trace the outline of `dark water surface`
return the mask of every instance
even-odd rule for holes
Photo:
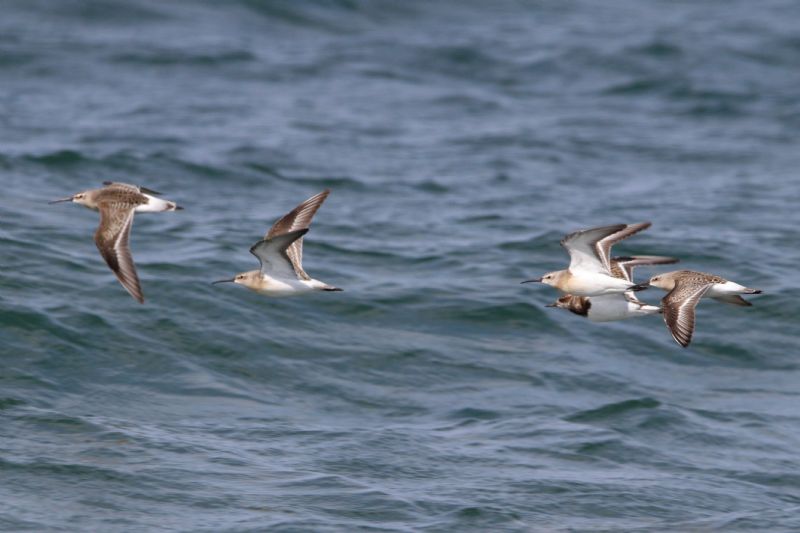
[[[800,530],[800,356],[798,352],[800,221],[800,4],[792,1],[447,2],[329,1],[4,0],[0,8],[0,483],[0,530],[39,531],[507,531]],[[765,291],[749,309],[702,302],[694,344],[685,351],[673,342],[658,316],[600,326],[544,305],[556,295],[550,288],[518,284],[567,262],[557,240],[568,231],[590,225],[653,220],[653,228],[620,246],[618,252],[678,255],[684,267],[716,273]],[[276,300],[210,281],[257,267],[247,250],[279,215],[326,186],[333,190],[305,242],[305,269],[346,292]],[[185,212],[137,216],[131,243],[148,303],[141,307],[125,293],[102,261],[91,239],[98,215],[74,205],[44,203],[97,185],[106,179],[143,184],[186,206]],[[654,303],[662,294],[653,289],[642,297]]]

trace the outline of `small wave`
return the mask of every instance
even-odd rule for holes
[[[0,458],[0,470],[12,470],[22,473],[33,473],[57,478],[62,477],[72,479],[74,483],[79,483],[78,479],[85,482],[90,480],[99,481],[113,481],[134,484],[141,483],[143,474],[128,474],[113,469],[74,463],[63,463],[38,460],[27,462],[14,462]]]
[[[513,63],[491,54],[483,47],[467,45],[458,46],[425,46],[409,50],[404,63],[409,71],[425,72],[430,76],[442,76],[464,80],[474,83],[486,84],[507,87],[519,84],[528,73],[520,70]],[[481,72],[480,77],[476,77],[475,72]]]
[[[423,180],[425,181],[418,182],[413,185],[414,188],[420,191],[428,193],[437,194],[443,194],[448,192],[452,189],[446,185],[436,181],[432,180]]]
[[[312,185],[316,187],[341,189],[360,190],[365,190],[367,185],[357,178],[340,176],[340,177],[330,176],[332,177],[314,176],[291,176],[290,181]]]
[[[519,324],[524,324],[533,321],[549,321],[549,315],[545,313],[541,306],[530,303],[512,303],[492,305],[482,305],[472,302],[459,302],[459,303],[430,310],[425,313],[432,314],[438,320],[450,320],[458,322],[489,325],[493,324],[503,324],[509,327]]]
[[[348,0],[336,0],[324,2],[319,0],[299,3],[292,3],[274,2],[262,0],[238,0],[239,4],[243,6],[254,14],[261,16],[269,20],[285,23],[298,27],[329,32],[345,32],[352,29],[353,25],[358,23],[352,15],[358,11],[359,2]]]
[[[659,407],[661,403],[654,399],[649,397],[642,398],[607,404],[601,407],[576,413],[565,418],[567,420],[573,422],[591,422],[604,420],[644,409],[654,409]]]
[[[446,418],[454,420],[464,420],[473,422],[476,421],[495,420],[501,417],[501,414],[495,411],[477,408],[465,407],[452,412],[447,415]]]
[[[25,405],[25,401],[14,398],[8,397],[0,398],[0,411],[8,410],[9,409],[20,406]]]
[[[255,61],[257,58],[252,52],[244,50],[235,50],[211,52],[200,52],[192,50],[162,49],[120,53],[112,55],[109,59],[113,62],[140,65],[167,66],[175,65],[208,66],[223,66],[231,64]]]
[[[9,329],[28,332],[49,332],[75,340],[80,339],[80,333],[72,329],[59,324],[51,317],[49,313],[45,313],[27,309],[12,309],[7,307],[0,309],[0,324]]]
[[[647,94],[663,92],[675,86],[675,80],[667,78],[651,77],[641,78],[628,81],[608,87],[601,92],[601,94],[626,96]]]
[[[65,149],[38,155],[27,155],[23,158],[29,161],[55,167],[68,166],[74,166],[89,161],[89,158],[79,151],[69,149]]]
[[[9,51],[0,49],[0,67],[10,68],[27,65],[35,62],[40,57],[33,53],[17,52]]]
[[[642,45],[631,48],[630,51],[634,53],[656,58],[674,58],[682,56],[684,54],[683,50],[679,45],[661,40],[655,40]]]

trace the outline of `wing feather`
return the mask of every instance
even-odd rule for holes
[[[624,228],[601,239],[595,244],[596,253],[603,263],[611,270],[610,254],[611,248],[614,244],[650,227],[652,224],[649,222],[642,222],[640,223],[630,224],[624,225]]]
[[[690,344],[695,327],[696,306],[699,301],[708,291],[714,283],[696,282],[689,280],[678,280],[673,289],[662,300],[664,316],[664,320],[675,341],[685,348]]]
[[[100,253],[123,287],[140,303],[144,303],[143,294],[138,276],[129,247],[129,238],[132,226],[134,214],[134,207],[126,204],[100,203],[99,208],[101,218],[94,239]]]
[[[611,259],[612,273],[615,277],[626,280],[633,283],[633,271],[634,267],[642,265],[652,265],[671,264],[678,263],[680,259],[664,256],[627,256],[623,257],[615,257]]]
[[[104,188],[110,189],[114,189],[127,190],[153,195],[161,195],[162,193],[143,187],[125,183],[119,182],[107,181],[103,181]]]
[[[261,266],[261,272],[275,278],[282,279],[290,279],[294,278],[303,279],[297,272],[287,252],[291,245],[308,232],[308,228],[304,228],[287,233],[264,239],[258,242],[251,247],[250,252],[259,259]]]
[[[331,190],[326,189],[304,201],[291,211],[275,222],[265,236],[265,240],[294,231],[302,229],[308,229],[316,212],[328,196]],[[302,267],[303,245],[303,241],[302,237],[291,244],[286,253],[299,278],[307,280],[311,278],[305,272]]]
[[[607,254],[600,253],[597,244],[603,239],[621,231],[628,227],[624,224],[617,224],[578,231],[568,235],[561,240],[561,245],[566,249],[570,256],[569,270],[574,272],[579,270],[610,274],[610,262]]]
[[[735,294],[725,294],[727,295],[715,296],[711,298],[713,299],[722,302],[734,305],[741,306],[750,306],[754,305],[743,298],[739,295]]]

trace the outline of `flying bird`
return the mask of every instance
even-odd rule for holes
[[[631,290],[621,294],[614,294],[591,297],[576,296],[570,294],[564,295],[546,307],[553,307],[565,309],[575,314],[586,317],[593,322],[603,322],[620,320],[660,313],[660,307],[647,304],[639,300]],[[677,258],[658,256],[633,256],[629,257],[615,257],[611,259],[611,272],[616,277],[634,283],[632,272],[635,266],[642,265],[650,265],[671,264],[679,262]]]
[[[675,341],[683,347],[687,347],[691,342],[695,327],[696,306],[701,298],[708,297],[724,303],[741,306],[751,306],[752,304],[742,298],[740,294],[761,294],[761,290],[748,288],[715,275],[687,270],[680,270],[657,275],[650,279],[649,284],[669,292],[662,300],[665,322]]]
[[[257,242],[250,248],[250,252],[258,258],[261,264],[260,269],[241,273],[230,279],[219,280],[212,283],[234,282],[260,294],[275,297],[295,295],[313,291],[341,291],[341,289],[312,278],[302,268],[303,236],[308,232],[313,216],[331,192],[327,189],[306,200],[275,222],[263,239]]]
[[[599,296],[647,289],[647,284],[636,284],[626,279],[614,276],[611,270],[610,250],[614,244],[649,227],[650,221],[634,224],[621,224],[592,228],[571,233],[561,240],[561,244],[570,255],[570,263],[568,269],[548,273],[540,278],[523,281],[522,283],[540,282],[554,287],[563,293],[578,296]]]
[[[94,235],[94,240],[101,255],[126,290],[140,303],[144,303],[144,298],[137,272],[129,249],[129,238],[135,212],[151,212],[172,211],[184,209],[175,203],[157,197],[160,193],[146,188],[128,184],[106,181],[100,189],[87,190],[49,203],[55,203],[71,201],[100,212],[100,223]]]

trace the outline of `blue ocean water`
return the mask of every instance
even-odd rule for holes
[[[798,359],[800,183],[800,5],[789,1],[408,1],[329,0],[307,1],[5,0],[0,15],[0,397],[0,530],[19,531],[785,531],[800,529],[800,363]],[[544,306],[556,297],[552,289],[518,283],[566,264],[560,236],[585,226],[652,220],[653,228],[619,245],[617,253],[675,255],[682,267],[711,272],[765,291],[749,309],[702,302],[694,342],[687,350],[674,343],[658,316],[602,325]],[[258,267],[248,249],[280,215],[327,186],[332,191],[306,238],[304,265],[311,275],[346,290],[278,301],[211,281]],[[110,180],[146,185],[185,206],[185,212],[137,215],[131,243],[147,302],[139,306],[118,284],[91,242],[98,215],[75,205],[45,203]],[[656,303],[663,293],[650,289],[641,298]]]

